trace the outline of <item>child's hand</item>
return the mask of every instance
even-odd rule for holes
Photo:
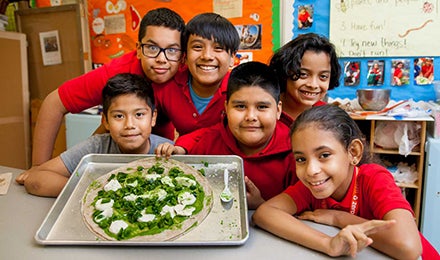
[[[24,185],[25,181],[29,174],[29,171],[24,171],[26,172],[23,172],[16,177],[15,181],[19,184]]]
[[[265,201],[261,196],[261,194],[257,186],[246,176],[245,177],[246,192],[247,198],[248,209],[255,209]]]
[[[349,225],[344,228],[334,237],[330,239],[329,246],[329,250],[328,255],[333,256],[350,255],[355,258],[358,251],[359,252],[374,242],[368,235],[372,234],[384,229],[388,228],[395,223],[395,220],[371,220],[360,224],[353,225]]]
[[[159,144],[157,148],[155,149],[155,153],[157,157],[162,157],[162,156],[168,159],[172,154],[186,154],[186,152],[184,148],[179,146],[174,146],[173,144],[167,143],[161,143],[163,144]]]

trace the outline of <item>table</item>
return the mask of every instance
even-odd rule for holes
[[[35,234],[56,199],[40,197],[27,194],[23,186],[16,184],[15,177],[23,170],[0,166],[0,173],[13,172],[13,179],[7,194],[0,197],[0,259],[64,259],[91,259],[95,260],[102,259],[108,260],[113,259],[159,259],[163,260],[168,259],[220,259],[224,260],[241,259],[330,259],[325,255],[279,238],[263,230],[250,226],[250,237],[243,246],[171,247],[144,247],[76,246],[43,246],[36,243],[34,239]],[[372,248],[367,248],[358,254],[357,259],[390,259]],[[324,232],[330,234],[337,232],[336,228],[308,222],[307,223]],[[339,259],[352,259],[349,257],[342,257]],[[253,211],[249,211],[249,217],[252,216]]]

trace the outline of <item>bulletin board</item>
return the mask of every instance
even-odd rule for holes
[[[339,57],[370,57],[423,56],[440,56],[440,41],[432,39],[440,39],[440,15],[438,1],[331,1],[330,8],[330,35],[332,42],[337,46]]]
[[[166,7],[175,11],[181,15],[186,23],[197,14],[205,12],[216,12],[227,18],[235,25],[238,31],[244,25],[249,25],[257,29],[259,37],[258,41],[252,46],[246,46],[239,50],[239,54],[247,54],[251,59],[266,62],[270,59],[274,49],[279,47],[279,29],[278,25],[279,15],[279,0],[262,0],[258,1],[250,0],[213,0],[209,1],[191,0],[171,0],[161,1],[127,0],[112,1],[106,0],[88,0],[87,4],[92,58],[92,62],[94,67],[98,66],[135,49],[139,28],[139,24],[144,14],[149,10],[161,7]]]
[[[140,22],[144,14],[149,10],[161,7],[166,7],[178,12],[186,23],[197,14],[205,12],[215,12],[229,19],[236,27],[238,32],[243,25],[251,26],[257,29],[259,38],[254,46],[241,46],[237,56],[245,54],[252,60],[268,62],[274,50],[280,48],[280,0],[202,0],[157,0],[153,1],[137,0],[78,0],[78,2],[83,3],[87,6],[87,13],[90,36],[90,46],[92,66],[95,68],[130,51],[135,50]],[[36,0],[37,7],[46,7],[63,4],[74,0],[68,0],[60,2],[51,0]]]
[[[360,1],[348,0],[342,1],[320,0],[282,0],[280,5],[284,7],[281,15],[286,25],[281,32],[284,43],[300,34],[312,32],[327,36],[337,49],[342,70],[339,87],[328,92],[329,98],[356,99],[356,89],[367,88],[384,88],[391,89],[391,99],[395,101],[412,99],[416,101],[431,101],[436,100],[433,82],[440,80],[440,41],[438,41],[440,34],[440,1],[422,1],[418,0],[410,1]],[[419,84],[415,77],[413,60],[426,57],[433,61],[434,69],[433,81],[425,84]],[[401,85],[393,85],[393,70],[397,60],[410,61],[406,68],[407,74],[407,84]],[[347,62],[358,62],[360,70],[359,85],[346,85],[345,78],[345,70]],[[298,14],[300,7],[306,5],[313,6],[313,22],[311,26],[305,29],[300,29],[298,25]],[[368,78],[370,65],[379,61],[383,66],[383,83],[379,85],[369,85]],[[430,4],[427,9],[426,3]]]

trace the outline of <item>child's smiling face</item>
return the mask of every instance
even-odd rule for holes
[[[312,193],[315,198],[322,199],[330,197],[336,200],[340,200],[344,198],[352,180],[353,167],[352,163],[353,157],[343,145],[340,141],[336,139],[333,132],[321,129],[314,123],[309,123],[299,129],[291,136],[292,149],[296,162],[296,173],[298,177]]]
[[[228,120],[228,126],[237,141],[240,148],[246,155],[252,155],[264,149],[270,140],[275,129],[278,118],[279,119],[281,112],[281,102],[277,103],[273,96],[263,89],[257,86],[247,86],[241,88],[232,94],[228,101],[225,104],[225,108]]]
[[[171,79],[176,73],[181,62],[179,61],[168,61],[164,53],[160,53],[156,58],[150,58],[144,55],[143,56],[141,44],[155,45],[161,48],[172,48],[181,49],[181,44],[180,40],[181,34],[179,31],[161,26],[148,26],[144,37],[141,43],[137,43],[137,56],[141,63],[144,72],[148,79],[158,84],[164,83]]]
[[[151,109],[145,101],[134,94],[124,94],[114,98],[108,110],[106,121],[103,117],[103,123],[107,130],[109,130],[112,139],[116,142],[123,153],[128,153],[132,154],[137,153],[148,153],[150,145],[149,143],[149,139],[152,129],[156,121],[156,112],[151,110]]]
[[[330,58],[328,54],[324,52],[317,53],[312,51],[306,51],[303,56],[301,62],[301,68],[299,78],[296,80],[288,79],[286,89],[286,99],[292,101],[296,106],[305,107],[311,107],[325,96],[329,88],[331,71]]]
[[[213,40],[207,39],[197,35],[189,35],[186,62],[193,79],[192,83],[193,87],[218,87],[231,66],[233,65],[233,58],[236,53],[230,53],[221,45]]]

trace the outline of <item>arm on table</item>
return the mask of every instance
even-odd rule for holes
[[[368,235],[393,225],[394,221],[388,221],[374,220],[355,225],[350,225],[345,227],[337,234],[333,238],[309,226],[292,216],[297,212],[296,204],[289,195],[282,193],[267,201],[257,208],[252,218],[254,223],[264,229],[282,238],[299,244],[306,247],[325,253],[331,256],[349,255],[354,256],[360,251],[371,244],[372,242]]]
[[[385,230],[369,235],[373,240],[372,247],[396,259],[416,259],[422,254],[422,246],[416,224],[410,211],[403,209],[394,209],[385,214],[383,220],[394,220],[397,222],[389,228]],[[322,209],[318,210],[305,212],[299,216],[300,219],[309,220],[319,223],[335,226],[342,228],[346,227],[348,225],[353,225],[367,222],[368,220],[344,211]]]
[[[60,156],[57,157],[48,161],[41,165],[32,167],[32,168],[22,173],[16,178],[16,182],[24,185],[27,192],[34,195],[48,197],[57,197],[65,185],[70,175],[68,170],[62,161]]]

